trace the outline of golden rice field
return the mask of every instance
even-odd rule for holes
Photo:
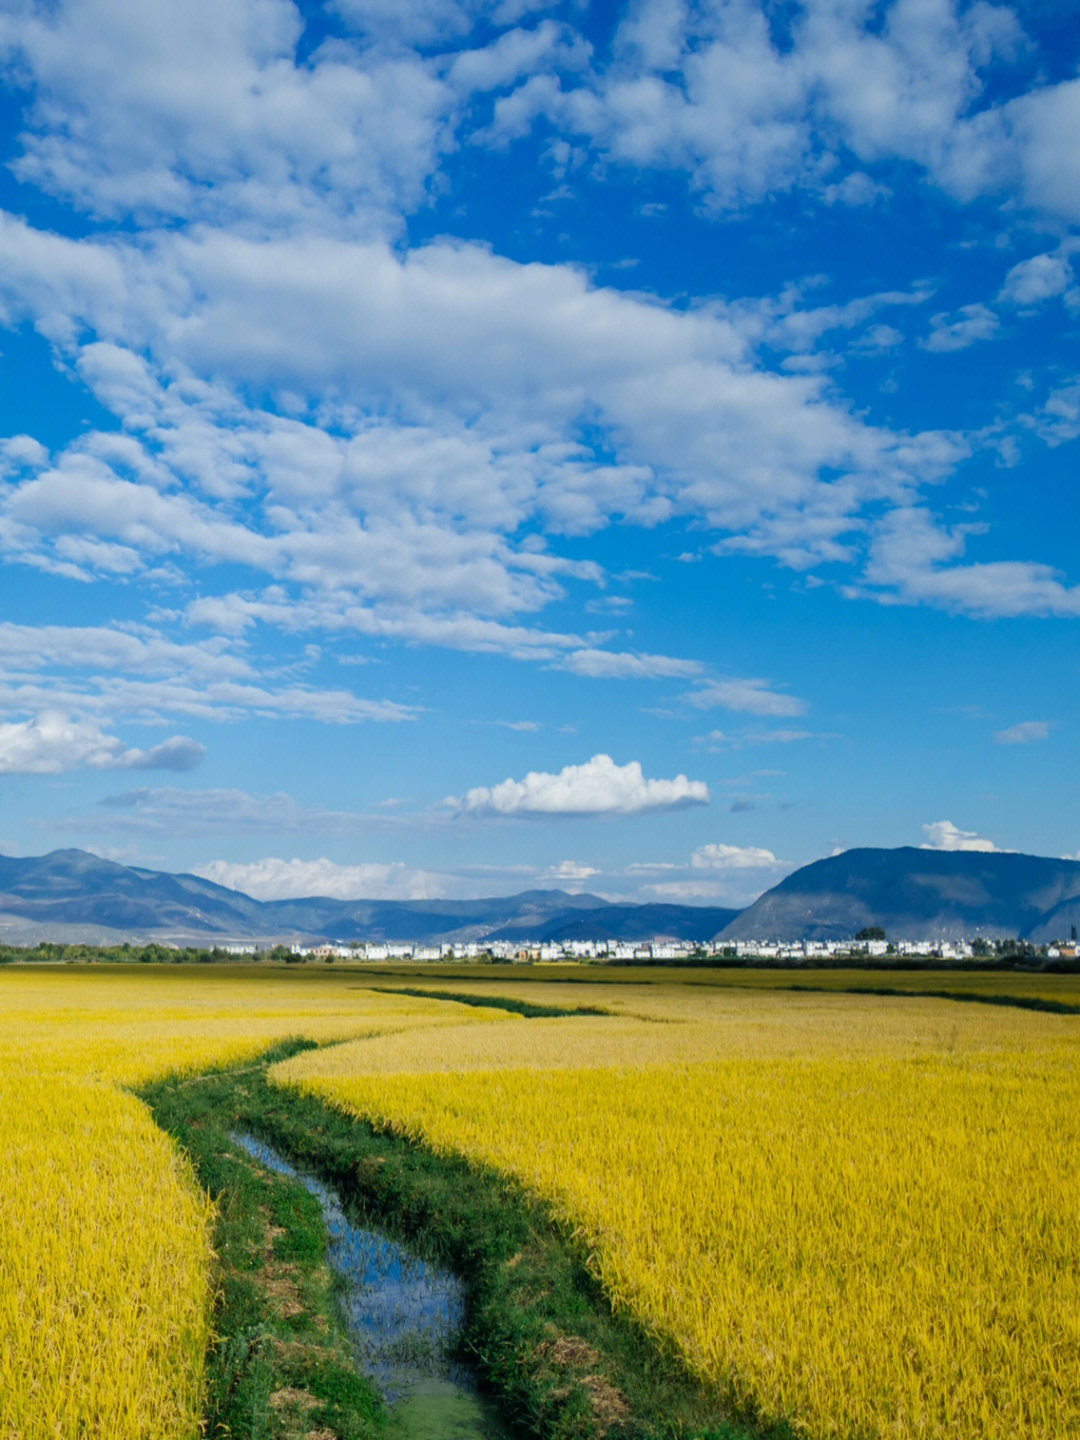
[[[192,1073],[209,1067],[250,1059],[286,1037],[301,1036],[323,1042],[355,1036],[465,1021],[473,1023],[506,1019],[496,1010],[463,1009],[441,1002],[374,992],[344,968],[164,967],[0,968],[0,1071],[9,1067],[93,1077],[133,1086],[167,1073]]]
[[[10,1440],[37,1437],[195,1436],[201,1407],[200,1379],[208,1337],[207,1293],[210,1283],[209,1206],[182,1160],[139,1102],[107,1085],[7,1070],[0,1073],[0,1355],[0,1434]]]
[[[737,1401],[818,1440],[1060,1440],[1080,1429],[1080,1017],[930,999],[786,992],[741,971],[741,986],[693,971],[674,980],[578,972],[509,983],[475,974],[454,988],[476,995],[503,993],[550,1005],[605,1007],[607,1016],[535,1019],[388,992],[395,981],[344,967],[0,969],[0,1435],[6,1440],[195,1440],[212,1273],[208,1210],[184,1161],[122,1085],[251,1058],[281,1038],[304,1034],[327,1045],[276,1067],[275,1079],[519,1177],[586,1237],[597,1273],[613,1296]],[[1030,977],[1046,983],[1040,995],[1080,1004],[1076,977]]]
[[[677,971],[658,965],[622,964],[602,969],[604,993],[610,998],[625,986],[632,990],[645,986],[665,991],[676,988],[867,993],[872,992],[933,996],[944,994],[999,1001],[1008,999],[1065,1006],[1080,1014],[1080,987],[1077,974],[986,969],[973,965],[947,971],[927,969],[858,969],[846,966],[817,969],[795,966],[680,966]],[[561,1003],[569,1005],[590,982],[586,977],[597,973],[578,964],[553,962],[515,969],[512,979],[501,981],[509,993],[538,1001],[540,992],[552,985],[561,986]],[[379,966],[364,969],[365,981],[376,987],[407,984],[419,987],[442,988],[445,974],[438,965],[395,966],[389,975]],[[454,989],[472,984],[482,990],[492,985],[490,965],[454,965]]]
[[[211,1299],[210,1211],[187,1166],[140,1102],[118,1088],[176,1070],[190,1071],[251,1057],[280,1039],[300,1033],[322,1040],[442,1023],[461,1007],[373,994],[346,974],[164,969],[60,970],[0,970],[0,1393],[0,1438],[11,1440],[192,1440],[200,1433],[201,1385]],[[468,1010],[471,1023],[500,1018],[497,1011]]]
[[[1059,1440],[1080,1430],[1080,1021],[1066,1017],[932,1000],[729,992],[690,995],[676,988],[653,995],[622,989],[619,1019],[530,1020],[524,1025],[347,1043],[276,1066],[274,1078],[520,1177],[586,1236],[598,1275],[615,1300],[677,1346],[696,1370],[739,1402],[810,1437],[932,1437],[936,1440]]]

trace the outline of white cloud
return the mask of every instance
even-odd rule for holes
[[[828,740],[840,738],[837,733],[823,733],[797,729],[776,729],[768,731],[745,732],[740,738],[742,744],[791,744],[813,739]]]
[[[106,733],[95,720],[46,711],[28,720],[0,723],[0,773],[56,774],[85,768],[103,770],[159,770],[186,771],[195,767],[205,755],[204,747],[187,737],[177,736],[148,749],[126,746],[118,737]]]
[[[999,298],[1003,302],[1021,307],[1034,306],[1066,293],[1073,284],[1073,272],[1068,260],[1062,255],[1043,254],[1032,257],[1013,266],[1006,276]]]
[[[721,890],[716,880],[672,880],[649,884],[643,887],[644,892],[649,898],[662,903],[707,906],[718,906],[738,908],[749,903],[751,898],[756,898],[756,891],[745,893],[736,898]]]
[[[304,225],[398,228],[400,208],[417,204],[450,136],[447,126],[457,98],[429,63],[405,52],[327,44],[298,60],[303,21],[288,0],[190,0],[182,7],[146,0],[134,10],[119,0],[66,0],[55,7],[14,7],[0,30],[0,47],[35,86],[36,99],[14,168],[21,179],[68,198],[96,215],[258,221],[282,228]]]
[[[230,642],[220,636],[198,643],[176,643],[148,624],[124,630],[109,627],[44,625],[39,627],[0,622],[0,705],[7,711],[33,712],[46,710],[96,715],[100,721],[122,717],[153,723],[176,715],[221,720],[263,715],[313,719],[340,725],[365,721],[403,722],[415,718],[416,710],[395,701],[367,699],[345,689],[321,688],[282,679],[280,672],[261,676],[250,659],[230,648]]]
[[[330,8],[344,19],[349,28],[358,35],[374,37],[401,45],[449,45],[469,32],[486,6],[479,0],[416,0],[409,4],[402,4],[400,0],[332,0]]]
[[[718,532],[717,553],[773,554],[792,567],[854,562],[867,534],[876,536],[868,582],[879,596],[982,613],[1078,613],[1080,600],[1049,567],[1016,561],[981,567],[906,557],[890,537],[919,487],[947,475],[968,452],[960,437],[908,434],[867,423],[821,373],[786,373],[765,355],[775,345],[805,360],[831,331],[858,332],[857,344],[887,348],[901,337],[879,312],[927,302],[927,285],[808,307],[796,292],[739,307],[711,299],[672,303],[603,286],[577,265],[515,263],[480,244],[446,240],[404,248],[405,218],[426,203],[446,155],[467,140],[503,143],[547,114],[563,132],[552,148],[572,167],[571,137],[594,157],[682,169],[713,208],[807,186],[830,202],[869,204],[882,192],[874,166],[901,156],[962,197],[1012,188],[1033,203],[1076,205],[1069,130],[1080,89],[1048,85],[1003,106],[985,97],[985,75],[1024,42],[1011,11],[932,0],[887,3],[871,33],[862,10],[831,0],[784,19],[746,0],[715,8],[646,0],[621,14],[610,53],[591,55],[580,37],[529,2],[484,8],[475,0],[338,0],[347,38],[310,47],[301,12],[287,0],[194,0],[177,16],[160,1],[62,0],[54,6],[16,5],[0,21],[0,50],[30,96],[14,162],[21,178],[83,211],[66,236],[0,215],[0,310],[11,324],[34,326],[119,425],[82,434],[51,455],[30,435],[0,443],[2,557],[68,578],[198,583],[176,603],[178,615],[237,642],[166,669],[164,642],[141,636],[114,685],[3,678],[6,700],[104,713],[108,692],[128,712],[408,719],[407,706],[264,675],[246,648],[262,624],[500,653],[594,677],[702,677],[702,661],[640,651],[527,623],[579,583],[603,584],[600,566],[557,553],[563,537],[680,520]],[[760,680],[702,680],[688,701],[764,715],[800,715],[806,704]],[[1037,255],[1012,268],[998,297],[1020,306],[1069,291],[1071,268],[1061,255]],[[934,316],[928,346],[950,350],[991,336],[998,321],[987,305]],[[1063,386],[1029,423],[1055,444],[1080,431],[1074,387]]]
[[[1080,438],[1080,382],[1072,382],[1058,388],[1050,394],[1040,411],[1029,423],[1046,443],[1054,446]]]
[[[556,68],[573,70],[581,68],[587,63],[588,46],[572,30],[550,19],[545,19],[531,29],[509,29],[485,47],[458,52],[450,61],[446,71],[448,81],[466,97],[479,92],[508,89],[524,78],[542,71]]]
[[[51,677],[20,681],[0,675],[0,704],[10,709],[30,710],[59,706],[104,716],[123,716],[154,723],[169,715],[222,721],[246,719],[253,716],[309,719],[343,726],[368,720],[395,723],[414,720],[418,711],[397,702],[367,700],[345,690],[323,689],[298,684],[244,684],[224,682],[203,685],[185,676],[177,681],[118,678],[91,675],[68,681]]]
[[[347,588],[372,602],[495,617],[538,609],[562,595],[562,576],[602,579],[598,569],[508,538],[529,524],[553,534],[587,534],[620,519],[643,526],[682,516],[748,537],[747,545],[801,566],[846,556],[838,537],[856,527],[863,507],[948,472],[961,452],[935,435],[904,437],[868,426],[828,394],[823,376],[779,374],[751,364],[747,318],[673,307],[594,285],[571,266],[514,264],[474,245],[437,243],[400,255],[381,241],[227,235],[211,230],[148,234],[141,243],[60,240],[8,218],[0,227],[0,294],[73,353],[84,378],[128,426],[123,445],[100,433],[79,438],[5,497],[19,558],[86,575],[168,562],[242,565],[280,582],[326,592]],[[290,418],[239,400],[244,390],[294,397],[307,418]],[[597,455],[597,429],[616,456]]]
[[[6,476],[17,473],[23,469],[38,469],[48,463],[48,451],[40,442],[28,435],[16,435],[11,437],[0,439],[0,475]]]
[[[628,678],[689,677],[700,673],[703,667],[700,662],[657,655],[613,652],[591,648],[569,652],[559,663],[560,667],[582,676],[612,678]]]
[[[1080,80],[1075,78],[1040,87],[1007,103],[992,119],[996,124],[983,122],[979,139],[1009,179],[1017,178],[1024,198],[1031,207],[1075,223],[1080,217],[1080,156],[1073,141],[1080,121]]]
[[[165,770],[182,772],[194,768],[204,757],[206,752],[202,745],[186,737],[176,736],[146,750],[131,749],[125,752],[122,768],[149,770]]]
[[[601,873],[597,868],[574,861],[565,860],[551,867],[547,873],[551,880],[557,884],[580,884]]]
[[[567,766],[557,774],[530,771],[522,781],[508,779],[493,787],[475,787],[460,798],[452,797],[447,801],[464,813],[503,815],[576,815],[631,814],[656,809],[708,803],[709,793],[705,782],[689,780],[681,774],[671,780],[645,778],[639,761],[619,766],[608,756],[600,753],[581,766]]]
[[[704,681],[696,690],[687,693],[683,698],[699,709],[720,708],[759,715],[790,716],[804,714],[808,707],[804,700],[772,690],[770,680],[759,678],[732,678],[734,679]]]
[[[964,349],[978,342],[994,338],[999,328],[999,321],[996,313],[984,304],[978,303],[965,306],[952,313],[941,312],[932,316],[930,334],[923,343],[927,351],[946,352]]]
[[[921,847],[926,849],[952,851],[998,852],[998,847],[991,841],[980,837],[974,832],[960,831],[951,821],[941,821],[923,825],[923,831],[928,837]]]
[[[713,753],[718,753],[722,745],[733,743],[732,737],[719,729],[714,729],[706,734],[694,736],[692,742],[695,748],[705,749]]]
[[[717,754],[722,750],[736,750],[751,746],[776,744],[785,745],[814,740],[821,742],[841,739],[842,735],[838,732],[824,732],[801,729],[776,728],[768,730],[744,730],[737,733],[714,730],[704,735],[694,736],[693,745]],[[781,773],[777,772],[756,772],[761,773]]]
[[[982,527],[959,526],[947,531],[938,525],[929,511],[918,506],[894,510],[881,521],[872,544],[865,574],[870,585],[882,587],[877,599],[929,604],[948,610],[980,616],[1040,614],[1049,615],[1080,615],[1080,586],[1066,587],[1053,567],[1035,562],[1005,561],[961,564],[954,563],[963,553],[967,537]]]
[[[904,337],[903,333],[895,327],[887,324],[877,324],[868,328],[864,334],[855,341],[852,347],[857,352],[873,353],[888,351],[902,344]]]
[[[506,145],[546,118],[563,152],[576,140],[603,159],[639,167],[676,168],[714,209],[743,205],[797,187],[813,189],[828,203],[867,204],[884,188],[868,169],[898,159],[911,162],[959,199],[1016,188],[1030,205],[1076,218],[1079,170],[1074,150],[1080,81],[1041,85],[1004,103],[987,95],[986,80],[1026,50],[1026,38],[1012,9],[985,3],[963,6],[953,0],[893,0],[869,26],[866,6],[826,0],[784,18],[753,0],[695,6],[650,0],[625,8],[609,52],[593,55],[580,35],[548,16],[514,29],[535,3],[490,6],[442,0],[404,6],[377,0],[336,0],[349,36],[304,50],[302,13],[285,0],[190,0],[180,16],[159,0],[146,0],[135,18],[121,0],[67,0],[53,8],[14,7],[0,32],[0,46],[36,87],[37,101],[17,161],[20,175],[100,213],[240,219],[275,228],[395,229],[438,180],[443,155],[467,141]],[[497,93],[492,114],[479,98]]]
[[[690,864],[692,869],[722,871],[744,869],[772,868],[782,864],[770,850],[756,847],[741,847],[720,843],[710,843],[697,848],[690,857]]]
[[[628,867],[626,874],[642,877],[641,890],[643,897],[665,902],[741,908],[756,899],[763,889],[773,884],[796,867],[789,862],[779,860],[772,851],[761,847],[732,845],[717,842],[698,846],[681,866],[669,863],[639,864]]]
[[[216,860],[195,868],[193,873],[261,900],[292,899],[322,896],[344,900],[365,899],[419,900],[445,897],[448,877],[410,868],[401,863],[342,865],[325,858],[312,861],[269,857],[255,862],[237,863]]]
[[[816,191],[826,203],[869,204],[885,189],[867,170],[897,160],[911,162],[958,201],[1013,191],[1034,208],[1073,220],[1079,216],[1080,166],[1072,142],[1080,112],[1080,80],[1043,85],[1002,102],[989,94],[987,82],[1031,49],[1014,10],[989,3],[962,6],[954,0],[897,0],[880,8],[870,26],[866,6],[828,0],[798,10],[787,20],[752,0],[735,0],[722,6],[690,6],[663,0],[643,0],[628,10],[617,29],[610,56],[599,56],[586,76],[536,74],[497,103],[487,138],[503,144],[526,133],[540,117],[620,163],[682,171],[712,209],[736,208],[797,187]]]
[[[1051,727],[1048,721],[1025,721],[995,732],[994,738],[997,743],[1005,745],[1024,744],[1048,739]]]
[[[32,626],[0,621],[0,666],[5,671],[23,674],[45,668],[116,671],[153,676],[185,676],[204,683],[250,680],[252,667],[245,658],[230,652],[225,641],[214,639],[199,643],[175,643],[149,626],[134,626],[128,629],[100,626],[55,625]]]
[[[410,867],[400,862],[384,863],[340,864],[324,857],[313,861],[270,857],[244,864],[217,860],[195,867],[193,873],[261,900],[290,899],[323,896],[345,900],[369,899],[415,900],[475,897],[479,893],[509,893],[540,886],[576,889],[602,872],[592,866],[567,859],[541,870],[528,866],[483,867],[456,871],[431,871]]]
[[[814,293],[814,287],[786,286],[778,298],[769,297],[733,307],[733,312],[742,315],[745,324],[761,326],[762,339],[772,346],[805,353],[823,336],[833,332],[859,331],[881,310],[920,307],[931,297],[932,291],[924,282],[905,290],[890,290],[859,296],[841,303],[809,305],[804,302]],[[876,328],[887,333],[869,348],[888,348],[904,337],[889,326],[883,325]],[[860,348],[868,343],[864,335],[855,342]]]

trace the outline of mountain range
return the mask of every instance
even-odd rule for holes
[[[1080,861],[1015,854],[899,848],[850,850],[799,868],[743,911],[717,907],[609,902],[595,895],[536,889],[509,896],[466,900],[344,900],[328,897],[262,901],[191,874],[176,874],[122,865],[79,850],[61,850],[39,857],[0,857],[0,940],[21,945],[47,940],[101,943],[153,940],[202,945],[249,941],[300,943],[360,940],[440,943],[453,941],[598,940],[847,940],[866,926],[881,925],[890,938],[929,941],[959,936],[1018,937],[1040,943],[1067,937],[1080,923]]]
[[[615,904],[594,895],[535,889],[510,896],[467,900],[344,900],[322,896],[264,902],[191,874],[173,874],[123,865],[70,848],[39,857],[0,857],[0,939],[23,945],[46,939],[107,944],[130,940],[165,940],[206,945],[250,940],[300,943],[359,940],[441,943],[446,942],[588,938],[709,940],[739,913],[730,908]]]

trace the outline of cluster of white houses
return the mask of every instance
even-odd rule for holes
[[[506,962],[598,961],[602,962],[736,959],[797,962],[848,958],[931,957],[946,960],[967,960],[979,957],[972,943],[965,939],[890,942],[873,940],[774,942],[743,940],[705,943],[663,940],[640,942],[597,940],[575,940],[559,942],[479,941],[427,944],[415,942],[364,941],[291,946],[291,955],[303,959],[331,961],[337,959],[365,962],[406,961],[471,961],[490,960]],[[218,947],[228,953],[249,955],[272,948],[270,944],[237,944]],[[1048,956],[1075,955],[1075,947],[1051,947]]]
[[[293,945],[290,953],[302,959],[345,959],[355,961],[461,961],[492,960],[504,962],[554,961],[561,960],[642,961],[714,957],[723,953],[720,947],[683,942],[652,941],[647,943],[606,941],[528,942],[492,941],[450,942],[435,945],[416,942],[383,942],[321,943],[313,945]],[[235,956],[272,948],[268,945],[233,944],[217,947]]]

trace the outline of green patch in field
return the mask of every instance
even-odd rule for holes
[[[534,1003],[518,998],[498,994],[486,995],[457,991],[391,987],[380,987],[381,993],[402,995],[408,997],[432,999],[457,1003],[472,1007],[497,1009],[531,1018],[562,1018],[582,1015],[589,1016],[603,1016],[611,1012],[599,1007],[559,1007]]]

